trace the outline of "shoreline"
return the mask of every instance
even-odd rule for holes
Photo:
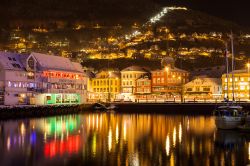
[[[90,110],[91,108],[91,104],[84,104],[82,105],[60,105],[54,106],[56,105],[46,106],[10,106],[5,106],[0,108],[0,121],[3,120],[7,120],[31,118],[36,118],[53,116],[64,115],[75,114],[86,111],[86,112]]]
[[[160,114],[181,115],[201,115],[212,116],[213,111],[217,106],[224,105],[223,103],[112,103],[119,108],[113,112],[120,114],[134,114],[132,113],[139,114]],[[39,106],[4,106],[0,107],[0,120],[6,120],[32,118],[36,118],[54,116],[73,114],[88,113],[97,113],[103,111],[94,111],[92,108],[93,104],[83,104],[81,105],[61,105]],[[245,110],[250,110],[250,103],[240,103]]]

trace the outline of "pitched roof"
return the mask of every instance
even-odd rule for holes
[[[218,85],[221,85],[222,82],[220,78],[216,78],[204,77],[196,77],[195,79],[191,81],[184,85],[187,86],[191,85],[194,86],[192,84],[196,81],[201,80],[203,82],[203,86],[210,85],[210,83],[214,83]]]
[[[131,66],[129,67],[128,67],[122,70],[121,72],[128,71],[134,71],[147,72],[146,69],[142,68],[144,67],[136,66]]]
[[[120,78],[120,72],[114,71],[116,72],[111,72],[109,76],[109,73],[106,71],[102,71],[96,74],[96,78]]]
[[[58,70],[62,71],[77,72],[83,72],[83,70],[81,70],[80,64],[73,62],[72,62],[67,58],[62,57],[58,56],[49,55],[38,53],[34,53],[34,52],[30,54],[36,59],[39,65],[39,69],[44,70]]]
[[[230,73],[230,74],[234,73],[235,74],[243,74],[243,73],[247,74],[248,73],[247,69],[243,69],[239,70],[235,70],[231,72]]]
[[[184,70],[174,67],[175,68],[169,68],[170,72],[178,72],[176,71],[180,72],[183,72],[188,73],[188,71]],[[161,72],[165,70],[166,69],[159,69],[155,70],[150,72]]]

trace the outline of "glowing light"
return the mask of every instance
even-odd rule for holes
[[[176,128],[174,126],[173,135],[173,145],[175,148],[176,142]]]
[[[110,127],[108,134],[108,150],[111,151],[112,147],[112,131]]]
[[[169,67],[165,67],[165,71],[168,72],[169,71]]]
[[[169,135],[167,135],[166,142],[166,148],[165,146],[166,151],[166,155],[169,156],[170,150],[170,140]]]
[[[24,123],[22,123],[20,128],[21,134],[22,135],[26,134],[25,133],[25,127]]]
[[[116,143],[118,143],[119,137],[119,132],[118,123],[116,126]]]
[[[127,135],[126,132],[127,134],[126,129],[126,122],[124,123],[123,134],[124,140],[126,140]]]
[[[248,144],[248,158],[250,161],[250,141]]]
[[[10,143],[10,137],[8,135],[7,142],[7,149],[9,152],[11,144]]]
[[[68,139],[64,141],[61,141],[55,140],[49,143],[46,143],[44,149],[44,153],[45,157],[49,157],[51,158],[59,154],[60,155],[62,155],[66,153],[72,154],[73,153],[77,153],[79,151],[80,147],[80,136],[78,135],[76,136],[72,136],[68,137]]]
[[[179,137],[179,143],[181,143],[182,139],[182,126],[183,125],[179,124],[179,134],[178,139]]]

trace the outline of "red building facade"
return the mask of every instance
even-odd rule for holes
[[[179,96],[182,90],[182,86],[186,83],[188,82],[189,74],[187,71],[183,70],[173,67],[165,67],[164,69],[160,70],[156,70],[151,72],[152,76],[152,93],[159,96],[163,95],[168,97],[172,97]]]

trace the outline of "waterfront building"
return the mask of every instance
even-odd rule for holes
[[[1,73],[0,71],[1,91],[1,104],[8,105],[18,105],[34,104],[38,105],[61,104],[78,104],[86,102],[87,90],[87,81],[86,76],[83,72],[80,63],[71,62],[69,59],[57,56],[48,55],[37,53],[32,53],[29,55],[24,55],[12,53],[1,52],[0,55]]]
[[[182,86],[189,81],[189,74],[187,71],[177,68],[172,65],[168,65],[163,69],[159,70],[155,70],[151,72],[152,74],[152,92],[154,96],[154,98],[174,98],[181,95],[182,93]]]
[[[137,79],[136,82],[135,95],[137,100],[138,99],[147,100],[150,96],[152,91],[151,74],[149,73],[147,74],[146,74]]]
[[[204,76],[200,76],[185,84],[184,87],[184,95],[186,100],[216,100],[221,99],[222,94],[221,79],[219,78],[211,78]]]
[[[228,97],[231,101],[233,98],[233,86],[234,88],[234,99],[237,100],[245,100],[245,101],[250,99],[250,91],[249,87],[250,83],[250,75],[248,70],[247,69],[244,69],[240,70],[235,70],[232,72],[228,74],[228,78],[227,80],[227,75],[225,74],[222,75],[222,89],[223,97],[226,98]],[[234,82],[233,80],[234,77]]]
[[[141,78],[144,75],[148,73],[149,73],[145,68],[137,66],[131,66],[126,68],[121,71],[121,92],[124,100],[134,100],[134,96],[135,92],[136,84],[137,79]]]
[[[91,79],[91,93],[89,93],[89,101],[99,101],[97,100],[104,101],[114,101],[120,93],[120,87],[121,89],[120,82],[120,73],[116,71],[102,71],[98,73],[97,73],[95,77]]]

